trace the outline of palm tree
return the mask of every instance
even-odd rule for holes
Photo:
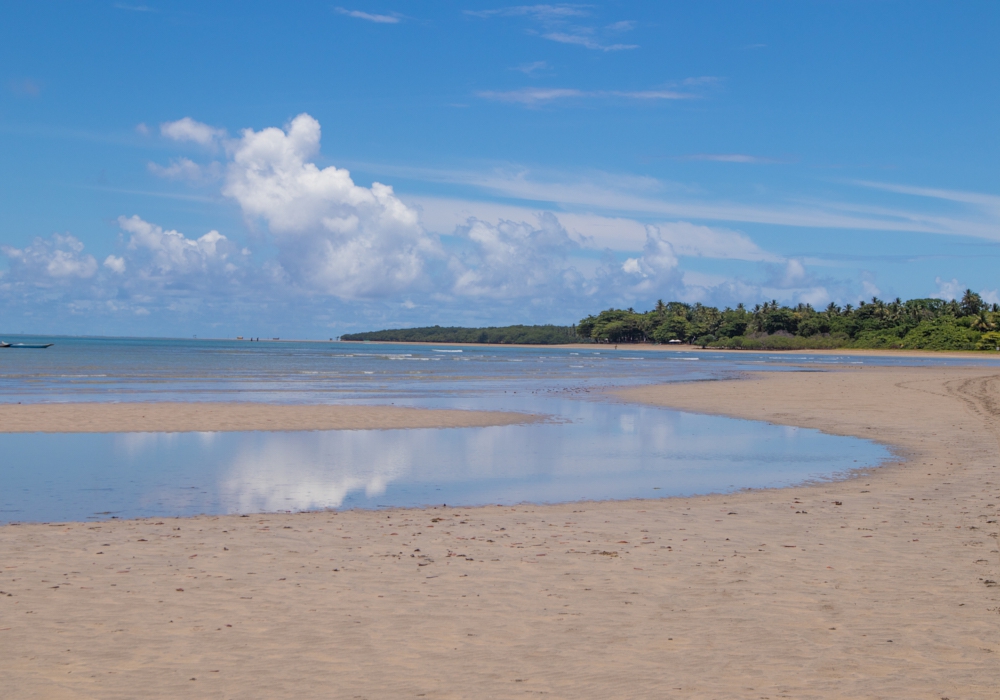
[[[966,289],[960,302],[961,311],[963,315],[973,315],[977,314],[983,309],[984,305],[981,296],[975,293],[970,289]]]
[[[982,309],[973,320],[971,326],[972,329],[985,333],[995,329],[997,324],[994,321],[986,311]]]

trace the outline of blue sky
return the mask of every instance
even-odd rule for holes
[[[999,59],[1000,5],[994,2],[620,2],[526,5],[485,2],[228,3],[149,2],[5,2],[0,20],[0,332],[329,338],[352,330],[431,324],[569,323],[610,305],[649,308],[659,297],[724,305],[774,299],[820,305],[872,297],[950,296],[969,287],[1000,303]]]

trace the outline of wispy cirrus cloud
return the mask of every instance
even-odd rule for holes
[[[510,17],[527,16],[540,21],[554,21],[565,20],[569,18],[584,17],[591,14],[592,5],[570,4],[561,3],[557,4],[543,4],[514,6],[488,10],[465,10],[464,14],[481,18],[500,17]]]
[[[510,91],[482,91],[475,93],[478,97],[494,101],[530,105],[536,105],[569,99],[615,99],[640,100],[674,100],[695,99],[699,97],[697,94],[667,90],[640,90],[636,91],[606,90],[591,91],[568,88],[524,88]]]
[[[786,163],[789,161],[778,159],[739,153],[720,153],[716,154],[706,153],[699,153],[680,156],[677,159],[688,161],[699,161],[733,163],[756,164],[775,164]]]
[[[354,18],[364,20],[375,23],[386,24],[398,24],[401,20],[401,16],[395,13],[387,14],[382,14],[370,13],[358,10],[351,10],[341,7],[337,7],[334,11],[340,14]]]
[[[901,194],[979,205],[1000,212],[1000,196],[971,192],[913,186],[889,183],[859,180],[849,181],[863,187]]]
[[[477,188],[486,196],[497,196],[512,200],[543,203],[546,208],[554,207],[568,212],[600,212],[604,214],[637,218],[664,217],[701,221],[721,221],[812,228],[898,232],[915,232],[973,237],[1000,242],[1000,211],[991,208],[1000,198],[991,195],[889,185],[908,194],[915,190],[928,197],[944,199],[973,205],[965,210],[944,212],[902,207],[878,206],[852,201],[846,192],[843,199],[775,197],[768,203],[723,199],[706,193],[648,177],[641,178],[604,173],[535,172],[525,168],[508,167],[479,171],[456,171],[404,168],[393,169],[399,176]],[[385,165],[378,168],[385,174]]]
[[[564,32],[549,32],[542,35],[545,38],[559,43],[577,45],[593,50],[597,50],[607,52],[611,52],[636,49],[640,47],[636,44],[608,43],[604,43],[594,37],[592,32],[577,31],[572,33]]]
[[[536,34],[545,39],[559,43],[579,46],[592,50],[611,52],[636,49],[640,47],[636,44],[617,42],[613,37],[635,29],[636,22],[629,20],[620,20],[604,26],[596,26],[592,24],[582,24],[581,20],[594,16],[595,5],[568,4],[554,4],[524,5],[487,10],[466,10],[464,14],[485,19],[503,17],[523,17],[540,26],[540,30],[532,29],[530,33]]]
[[[546,70],[551,66],[545,61],[537,61],[531,63],[523,64],[512,68],[511,70],[515,70],[530,76],[535,74],[540,71]]]

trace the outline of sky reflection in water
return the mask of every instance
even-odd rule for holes
[[[56,343],[45,351],[0,351],[0,402],[107,401],[261,401],[288,403],[345,403],[523,411],[551,415],[563,423],[478,429],[256,433],[73,435],[0,435],[0,522],[334,508],[564,501],[675,495],[789,484],[879,462],[889,456],[886,449],[866,441],[725,418],[683,414],[655,408],[594,401],[602,389],[616,386],[725,378],[747,370],[788,371],[837,365],[997,365],[997,359],[714,352],[697,354],[630,347],[506,347],[84,338],[18,338]]]
[[[474,429],[153,434],[0,435],[0,447],[7,456],[0,471],[0,521],[76,520],[110,517],[160,516],[388,506],[465,505],[667,496],[784,485],[880,462],[890,455],[885,448],[862,440],[825,435],[815,431],[683,413],[642,406],[560,398],[537,398],[518,402],[519,409],[546,412],[562,422]],[[500,408],[509,400],[485,400],[485,408]]]

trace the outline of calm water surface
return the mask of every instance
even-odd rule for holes
[[[155,434],[0,435],[0,522],[392,506],[541,502],[682,495],[791,484],[812,478],[827,478],[855,467],[877,464],[891,456],[884,447],[859,439],[830,436],[813,431],[592,399],[604,388],[656,382],[718,379],[746,370],[789,371],[788,362],[820,368],[833,364],[950,364],[949,360],[717,353],[691,354],[632,349],[494,348],[326,343],[254,343],[233,341],[58,339],[47,351],[0,350],[0,402],[85,401],[276,401],[288,403],[392,403],[417,406],[524,411],[552,416],[550,423],[473,429]]]

